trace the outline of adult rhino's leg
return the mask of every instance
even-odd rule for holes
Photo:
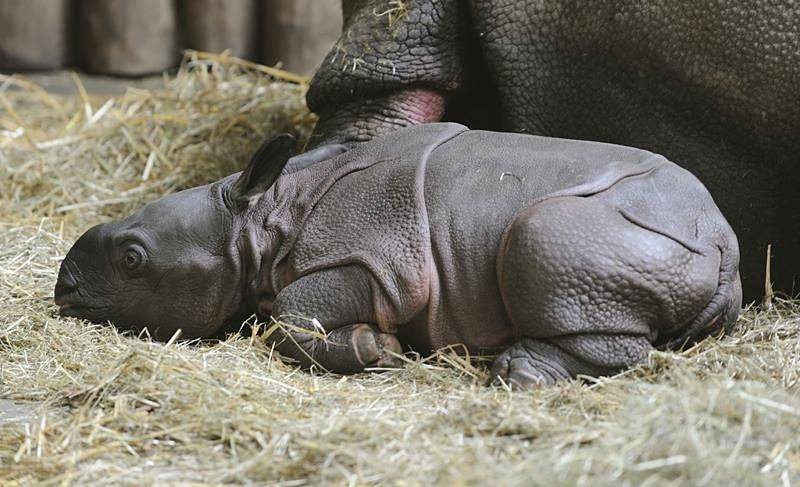
[[[312,81],[307,97],[308,106],[320,117],[310,142],[310,147],[330,142],[349,143],[367,140],[381,133],[412,124],[439,121],[444,114],[445,98],[462,86],[463,77],[464,26],[468,22],[463,2],[456,0],[419,0],[412,2],[387,2],[383,0],[343,0],[344,19],[342,35],[327,56]]]
[[[702,234],[693,242],[678,240],[667,232],[638,222],[601,195],[588,197],[558,197],[531,206],[517,216],[504,235],[498,262],[498,279],[506,309],[521,339],[496,359],[492,374],[523,387],[544,384],[579,375],[605,375],[617,372],[642,360],[653,346],[678,346],[731,327],[736,320],[741,300],[741,289],[736,268],[738,257],[735,246],[724,240],[731,238],[730,232]],[[664,208],[668,218],[688,219],[676,208]],[[702,213],[692,218],[706,218]],[[699,229],[712,227],[700,224]]]

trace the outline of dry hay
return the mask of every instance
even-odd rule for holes
[[[536,392],[516,393],[484,386],[486,364],[445,353],[423,360],[411,359],[404,370],[347,377],[302,373],[279,361],[256,335],[234,336],[220,343],[165,345],[118,334],[111,328],[55,317],[51,297],[58,264],[73,239],[90,225],[114,217],[167,191],[210,180],[238,168],[261,138],[289,129],[303,137],[313,121],[302,104],[303,86],[280,82],[232,59],[189,60],[178,75],[157,92],[132,91],[113,100],[56,98],[18,80],[3,79],[0,112],[0,373],[0,398],[37,405],[27,419],[0,424],[0,482],[148,484],[154,482],[322,484],[439,483],[650,485],[681,484],[788,485],[800,482],[800,332],[800,304],[778,300],[769,311],[747,310],[736,336],[718,341],[710,339],[681,354],[653,352],[648,363],[615,377],[584,383],[574,381]]]

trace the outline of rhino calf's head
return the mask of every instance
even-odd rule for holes
[[[210,337],[227,324],[240,323],[251,314],[246,308],[243,298],[247,275],[238,243],[247,211],[278,177],[293,151],[294,139],[289,136],[281,136],[264,145],[253,157],[246,170],[211,184],[171,194],[147,205],[123,220],[98,225],[90,229],[77,240],[62,262],[54,294],[61,315],[86,319],[102,323],[110,321],[119,328],[139,330],[145,327],[154,338],[166,341],[180,328],[182,338]]]

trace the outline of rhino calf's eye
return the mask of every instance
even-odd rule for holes
[[[131,271],[135,270],[140,267],[143,262],[143,256],[141,252],[137,249],[133,248],[129,248],[124,255],[123,261],[126,268]]]

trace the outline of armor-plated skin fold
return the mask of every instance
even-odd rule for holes
[[[653,346],[678,346],[734,326],[741,301],[736,238],[703,186],[689,172],[650,152],[616,145],[469,130],[458,124],[429,124],[395,131],[345,151],[337,147],[317,151],[320,161],[287,162],[289,142],[279,139],[260,149],[246,170],[211,185],[171,195],[147,206],[124,221],[89,230],[110,236],[104,239],[81,237],[63,262],[55,299],[69,314],[81,317],[80,310],[103,308],[85,317],[127,325],[148,326],[158,338],[168,339],[181,324],[174,315],[205,326],[190,328],[190,337],[208,336],[254,312],[263,320],[273,315],[291,326],[270,336],[281,352],[308,367],[315,363],[339,373],[357,372],[369,366],[394,366],[402,346],[424,351],[461,343],[472,352],[501,351],[492,374],[520,386],[542,385],[581,374],[611,374],[642,359]],[[172,270],[160,263],[156,277],[145,266],[137,268],[136,256],[103,241],[127,241],[114,233],[131,227],[148,236],[146,260],[159,264],[161,253],[171,256]],[[171,215],[190,204],[196,210],[190,225],[177,235]],[[114,255],[133,268],[133,277],[106,270],[102,262],[114,262]],[[168,300],[169,292],[181,297],[195,292],[197,303],[180,310]],[[161,274],[178,274],[187,265],[194,272],[163,287]],[[205,269],[196,261],[199,248],[226,259],[210,259]],[[303,331],[325,331],[328,343]],[[201,194],[213,195],[203,200],[220,203],[198,205]],[[218,310],[211,323],[206,309]],[[140,304],[134,310],[124,304],[132,300]],[[214,292],[222,282],[226,293]]]

